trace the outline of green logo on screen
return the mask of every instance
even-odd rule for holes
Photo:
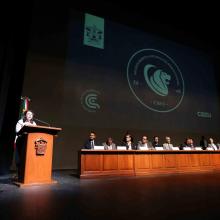
[[[158,50],[152,49],[145,49],[138,51],[131,56],[127,65],[127,77],[129,86],[133,94],[138,101],[145,107],[153,111],[158,112],[170,112],[176,109],[181,103],[184,96],[184,81],[180,69],[175,61],[170,57],[166,54]]]
[[[84,35],[84,45],[90,46],[102,49],[104,49],[104,19],[99,17],[88,14],[85,14],[85,18]]]
[[[85,110],[89,112],[95,112],[100,109],[100,103],[99,105],[98,100],[100,93],[98,91],[94,90],[86,90],[81,96],[81,104],[84,109]]]
[[[103,32],[94,25],[95,26],[86,26],[86,35],[88,43],[94,45],[100,45],[101,42],[103,37]]]
[[[171,79],[171,75],[168,75],[165,71],[164,73],[161,69],[157,69],[154,65],[148,64],[144,67],[144,77],[149,87],[157,94],[161,96],[167,96],[168,94],[168,88],[169,82]],[[149,72],[151,68],[155,68],[156,69],[153,74],[149,77]]]

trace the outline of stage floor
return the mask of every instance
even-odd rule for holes
[[[73,171],[55,171],[53,174],[54,179],[58,181],[58,184],[46,186],[36,186],[23,188],[19,188],[11,183],[11,175],[4,176],[0,176],[0,219],[20,219],[24,220],[29,219],[33,220],[42,219],[58,219],[62,220],[69,219],[89,219],[105,219],[103,220],[114,219],[126,220],[135,219],[164,219],[193,220],[198,219],[202,220],[207,219],[219,219],[220,215],[220,173],[184,174],[161,176],[139,177],[126,177],[102,179],[80,179],[75,176]]]

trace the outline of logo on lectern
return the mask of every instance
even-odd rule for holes
[[[47,146],[47,141],[42,138],[38,138],[35,142],[35,146],[36,154],[37,156],[41,156],[45,155],[46,150]]]

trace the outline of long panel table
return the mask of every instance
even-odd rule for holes
[[[220,171],[220,151],[157,151],[129,150],[81,150],[79,153],[79,172],[80,178],[108,177],[111,176],[131,176],[142,175],[163,174],[180,173],[195,172]]]

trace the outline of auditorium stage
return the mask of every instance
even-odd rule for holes
[[[73,171],[55,171],[52,176],[60,183],[55,185],[45,186],[38,186],[23,188],[19,188],[11,183],[11,175],[0,177],[0,219],[32,219],[97,219],[165,219],[176,219],[180,220],[191,219],[210,219],[215,219],[220,216],[219,210],[220,204],[220,173],[184,174],[176,174],[159,176],[137,177],[118,177],[103,179],[80,179],[75,176]]]

